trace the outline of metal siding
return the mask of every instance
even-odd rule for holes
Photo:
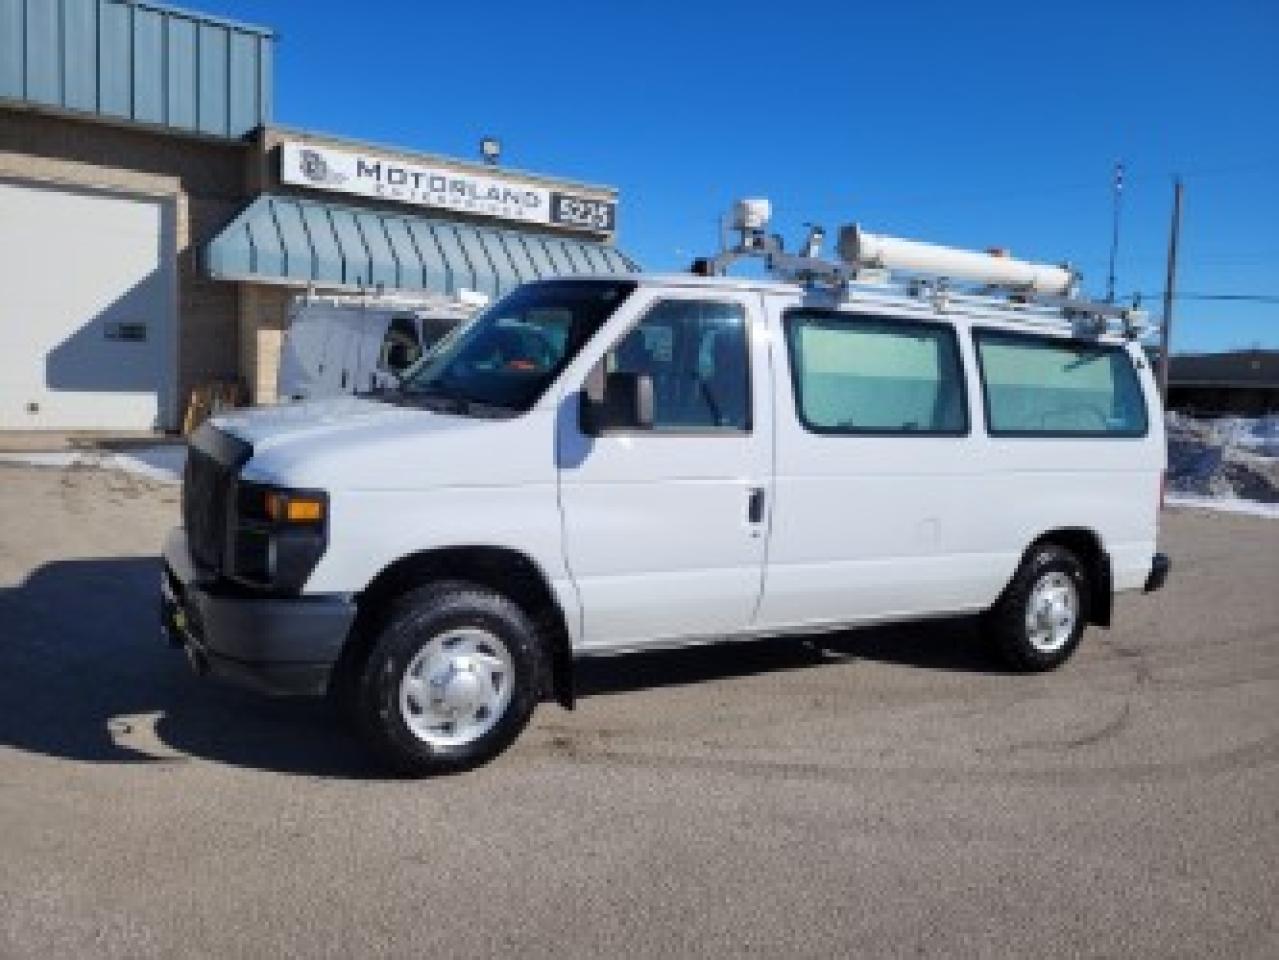
[[[133,120],[161,125],[164,121],[164,29],[162,16],[156,12],[135,7],[133,38],[134,45],[133,62]]]
[[[434,232],[428,222],[418,219],[408,219],[405,223],[423,266],[424,280],[423,289],[444,293],[448,293],[456,289],[449,264],[443,256]]]
[[[357,286],[368,286],[371,269],[368,252],[351,211],[340,209],[330,209],[329,214],[342,258],[344,283]]]
[[[131,19],[133,8],[115,3],[101,3],[99,7],[99,113],[130,119],[132,108],[131,83],[132,34]]]
[[[578,273],[572,260],[568,258],[558,240],[546,237],[542,242],[543,248],[552,267],[550,275],[572,275]]]
[[[547,247],[545,238],[535,235],[525,235],[522,240],[532,262],[540,277],[556,276],[558,271],[550,257]]]
[[[259,197],[207,246],[205,261],[212,276],[239,279],[289,279],[326,285],[421,289],[450,294],[470,288],[496,297],[529,279],[632,269],[631,261],[610,247],[522,232],[351,208],[332,207],[315,202],[266,194]]]
[[[63,0],[63,42],[65,51],[63,101],[67,108],[92,112],[97,110],[98,90],[98,0]]]
[[[474,279],[474,289],[491,297],[495,296],[500,292],[490,260],[473,228],[455,227],[454,231],[470,266]]]
[[[198,92],[197,101],[197,125],[201,132],[217,135],[227,135],[229,131],[227,86],[228,54],[227,31],[220,26],[201,23],[198,28],[197,61]]]
[[[252,130],[256,125],[258,116],[258,88],[259,82],[257,56],[260,38],[249,34],[231,33],[229,37],[228,68],[228,132],[235,136],[235,132]]]
[[[248,218],[243,214],[222,231],[207,247],[205,253],[205,262],[208,273],[215,278],[239,278],[253,275],[252,248],[248,238]],[[246,213],[252,213],[256,207],[256,202]]]
[[[169,126],[193,131],[196,127],[197,80],[196,69],[196,27],[194,23],[177,18],[169,18],[167,25],[166,62],[167,83],[166,96],[166,121]]]
[[[333,224],[326,208],[320,205],[299,205],[299,207],[312,254],[313,276],[317,283],[344,284],[344,262]]]
[[[60,39],[60,12],[57,2],[29,2],[26,7],[25,22],[25,97],[32,101],[59,106],[62,102],[61,68],[62,54]]]
[[[272,204],[275,219],[284,253],[284,266],[282,276],[303,281],[310,281],[314,275],[314,256],[309,236],[303,220],[301,211],[296,203],[285,199],[276,199]]]
[[[280,276],[285,275],[285,253],[274,214],[272,201],[268,200],[259,207],[258,215],[247,219],[246,224],[248,240],[252,247],[253,274],[257,275]]]
[[[503,294],[518,286],[521,281],[519,274],[511,260],[510,256],[496,231],[486,230],[477,230],[476,235],[487,253],[496,278],[496,289],[499,294]]]
[[[537,279],[538,274],[518,233],[510,231],[501,231],[498,236],[520,281],[525,282]]]
[[[384,219],[384,227],[399,269],[399,286],[410,289],[426,289],[428,281],[421,258],[408,231],[407,222],[397,217]]]
[[[452,285],[447,292],[451,294],[455,293],[460,289],[476,289],[476,281],[474,272],[455,231],[450,225],[434,221],[430,227],[443,257],[447,265]]]
[[[0,97],[139,122],[239,139],[271,118],[273,37],[265,31],[151,4],[136,4],[126,0],[0,0]]]
[[[21,100],[24,95],[24,0],[0,0],[0,96]]]
[[[368,252],[369,262],[369,270],[366,283],[375,286],[381,284],[388,288],[396,288],[399,284],[397,263],[383,227],[381,217],[371,212],[362,212],[355,215],[355,221]]]
[[[619,253],[616,249],[604,246],[599,247],[600,255],[603,256],[607,263],[611,272],[622,273],[632,272],[633,266],[629,260]]]
[[[573,243],[574,252],[578,254],[580,258],[584,260],[588,266],[588,273],[602,273],[607,272],[607,266],[600,257],[592,244]]]
[[[269,123],[272,119],[273,91],[273,64],[274,44],[271,38],[258,36],[258,84],[257,122],[255,126]]]
[[[614,258],[613,253],[608,247],[596,244],[592,246],[592,251],[598,260],[602,262],[603,266],[601,272],[615,273],[616,272],[624,272],[618,265],[617,260]]]
[[[563,250],[565,257],[572,266],[572,272],[576,274],[588,274],[592,272],[579,244],[559,239],[556,244]]]

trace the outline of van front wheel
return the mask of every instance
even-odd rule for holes
[[[359,726],[366,740],[394,769],[406,775],[419,776],[465,770],[486,762],[512,743],[528,723],[537,702],[540,648],[537,632],[523,611],[506,597],[478,585],[448,580],[413,590],[397,600],[370,653],[361,676],[356,704]]]
[[[1049,670],[1066,661],[1079,643],[1088,618],[1089,595],[1086,571],[1074,553],[1052,543],[1032,548],[1003,594],[986,616],[985,624],[1009,665],[1018,670],[1028,672]]]

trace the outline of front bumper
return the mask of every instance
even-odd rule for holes
[[[1153,558],[1150,572],[1144,586],[1144,592],[1149,593],[1159,590],[1165,585],[1170,569],[1170,559],[1166,554],[1156,553]]]
[[[164,546],[164,567],[161,577],[161,626],[170,643],[185,649],[194,668],[242,686],[273,694],[321,695],[327,690],[332,671],[355,619],[355,605],[349,597],[329,595],[278,598],[258,597],[227,589],[201,577],[190,556],[184,530],[172,530]]]

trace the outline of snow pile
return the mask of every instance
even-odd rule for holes
[[[1279,505],[1279,415],[1273,414],[1256,418],[1229,417],[1211,420],[1200,420],[1170,411],[1166,420],[1169,459],[1168,488],[1170,493],[1188,495],[1194,500],[1250,501],[1263,504]]]

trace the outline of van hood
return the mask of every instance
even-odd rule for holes
[[[222,414],[212,419],[213,426],[253,445],[255,453],[264,452],[282,443],[311,440],[356,431],[374,430],[389,425],[404,423],[430,415],[420,411],[353,396],[259,407]]]
[[[553,444],[543,439],[554,432],[549,420],[544,430],[529,427],[528,418],[494,419],[437,412],[360,397],[341,397],[233,412],[212,419],[212,426],[252,445],[252,454],[243,468],[243,477],[253,481],[330,490],[355,489],[406,489],[434,485],[527,482],[530,467],[511,453],[516,447],[527,448],[534,460],[553,470]]]

